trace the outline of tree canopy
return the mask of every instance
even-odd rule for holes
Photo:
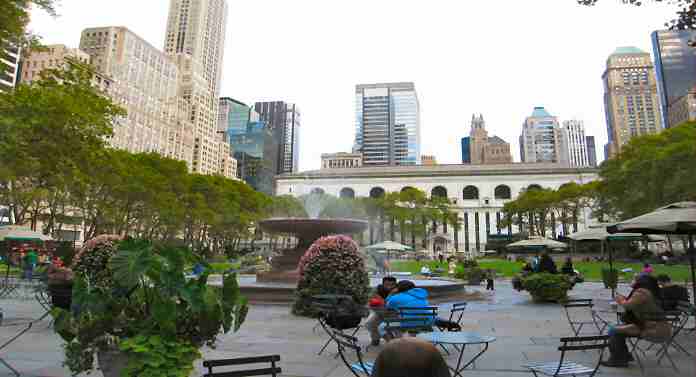
[[[670,28],[680,30],[696,28],[696,2],[693,0],[620,0],[625,4],[636,6],[640,6],[646,3],[663,3],[673,5],[678,9],[676,19],[668,20],[665,25]],[[596,5],[600,0],[576,0],[580,5],[592,6]]]

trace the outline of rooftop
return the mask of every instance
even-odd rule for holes
[[[619,55],[638,54],[646,54],[646,52],[636,47],[632,46],[625,46],[621,47],[617,47],[616,50],[610,55]]]
[[[278,175],[277,180],[297,180],[321,178],[329,179],[355,177],[355,178],[386,177],[463,176],[517,175],[540,174],[598,174],[598,168],[580,168],[554,163],[511,163],[507,164],[481,165],[461,164],[418,165],[404,166],[365,166],[354,168],[342,168],[318,170],[313,170],[289,174]]]
[[[501,138],[497,136],[493,136],[488,138],[488,143],[493,144],[507,144],[507,142]]]
[[[532,113],[531,117],[538,118],[552,117],[552,115],[548,113],[548,111],[543,107],[534,107],[533,113]]]

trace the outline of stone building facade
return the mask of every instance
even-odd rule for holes
[[[485,125],[485,121],[482,114],[478,116],[472,115],[470,136],[469,137],[469,148],[470,164],[478,165],[487,164],[505,164],[513,162],[512,156],[510,152],[510,145],[499,137],[495,136],[489,137]]]
[[[276,194],[299,196],[314,192],[324,193],[340,197],[379,197],[388,192],[400,191],[410,187],[422,190],[429,195],[436,195],[448,198],[453,210],[458,213],[461,226],[459,230],[444,224],[437,224],[433,230],[451,240],[450,246],[453,251],[474,253],[486,250],[488,235],[503,235],[520,231],[515,227],[505,228],[499,224],[503,218],[502,210],[505,203],[515,198],[522,192],[530,187],[557,188],[568,182],[585,183],[598,179],[598,169],[570,167],[557,164],[538,163],[528,164],[515,163],[492,165],[453,165],[385,167],[370,167],[308,171],[296,174],[277,176]],[[578,214],[577,222],[570,227],[569,232],[583,230],[590,222],[589,213]],[[384,240],[388,231],[371,226],[372,231],[364,238],[374,242]],[[552,232],[559,236],[561,230],[560,225]]]

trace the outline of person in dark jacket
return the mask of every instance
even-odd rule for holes
[[[544,272],[552,274],[556,274],[558,272],[555,264],[552,258],[546,253],[547,252],[543,253],[540,259],[539,266],[539,272],[543,273]]]
[[[417,338],[402,338],[389,343],[379,354],[375,361],[372,373],[372,377],[450,377],[451,373],[443,357],[433,344]]]
[[[690,302],[689,290],[684,287],[673,284],[670,277],[666,274],[662,274],[657,277],[657,281],[660,287],[660,291],[662,300],[662,306],[663,310],[670,311],[677,310],[679,301]]]

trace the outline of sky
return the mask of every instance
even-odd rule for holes
[[[603,147],[607,139],[603,102],[602,75],[608,55],[618,46],[635,46],[651,53],[650,32],[663,28],[666,20],[673,18],[674,8],[659,3],[630,8],[617,0],[604,0],[594,7],[578,6],[575,0],[428,0],[330,0],[235,0],[229,2],[223,77],[220,94],[250,104],[259,101],[281,100],[298,104],[302,114],[300,137],[300,170],[319,169],[321,154],[351,150],[355,132],[355,84],[408,81],[415,82],[421,108],[421,154],[435,154],[438,163],[461,163],[460,138],[468,136],[472,113],[483,113],[489,136],[496,135],[510,142],[514,160],[519,161],[518,139],[525,118],[531,114],[534,106],[543,106],[560,120],[575,119],[584,120],[587,133],[596,137],[598,159],[603,160]],[[60,43],[77,48],[82,29],[101,26],[125,26],[155,46],[163,47],[169,0],[59,0],[58,17],[53,18],[39,11],[33,12],[30,29],[41,36],[46,44]]]

